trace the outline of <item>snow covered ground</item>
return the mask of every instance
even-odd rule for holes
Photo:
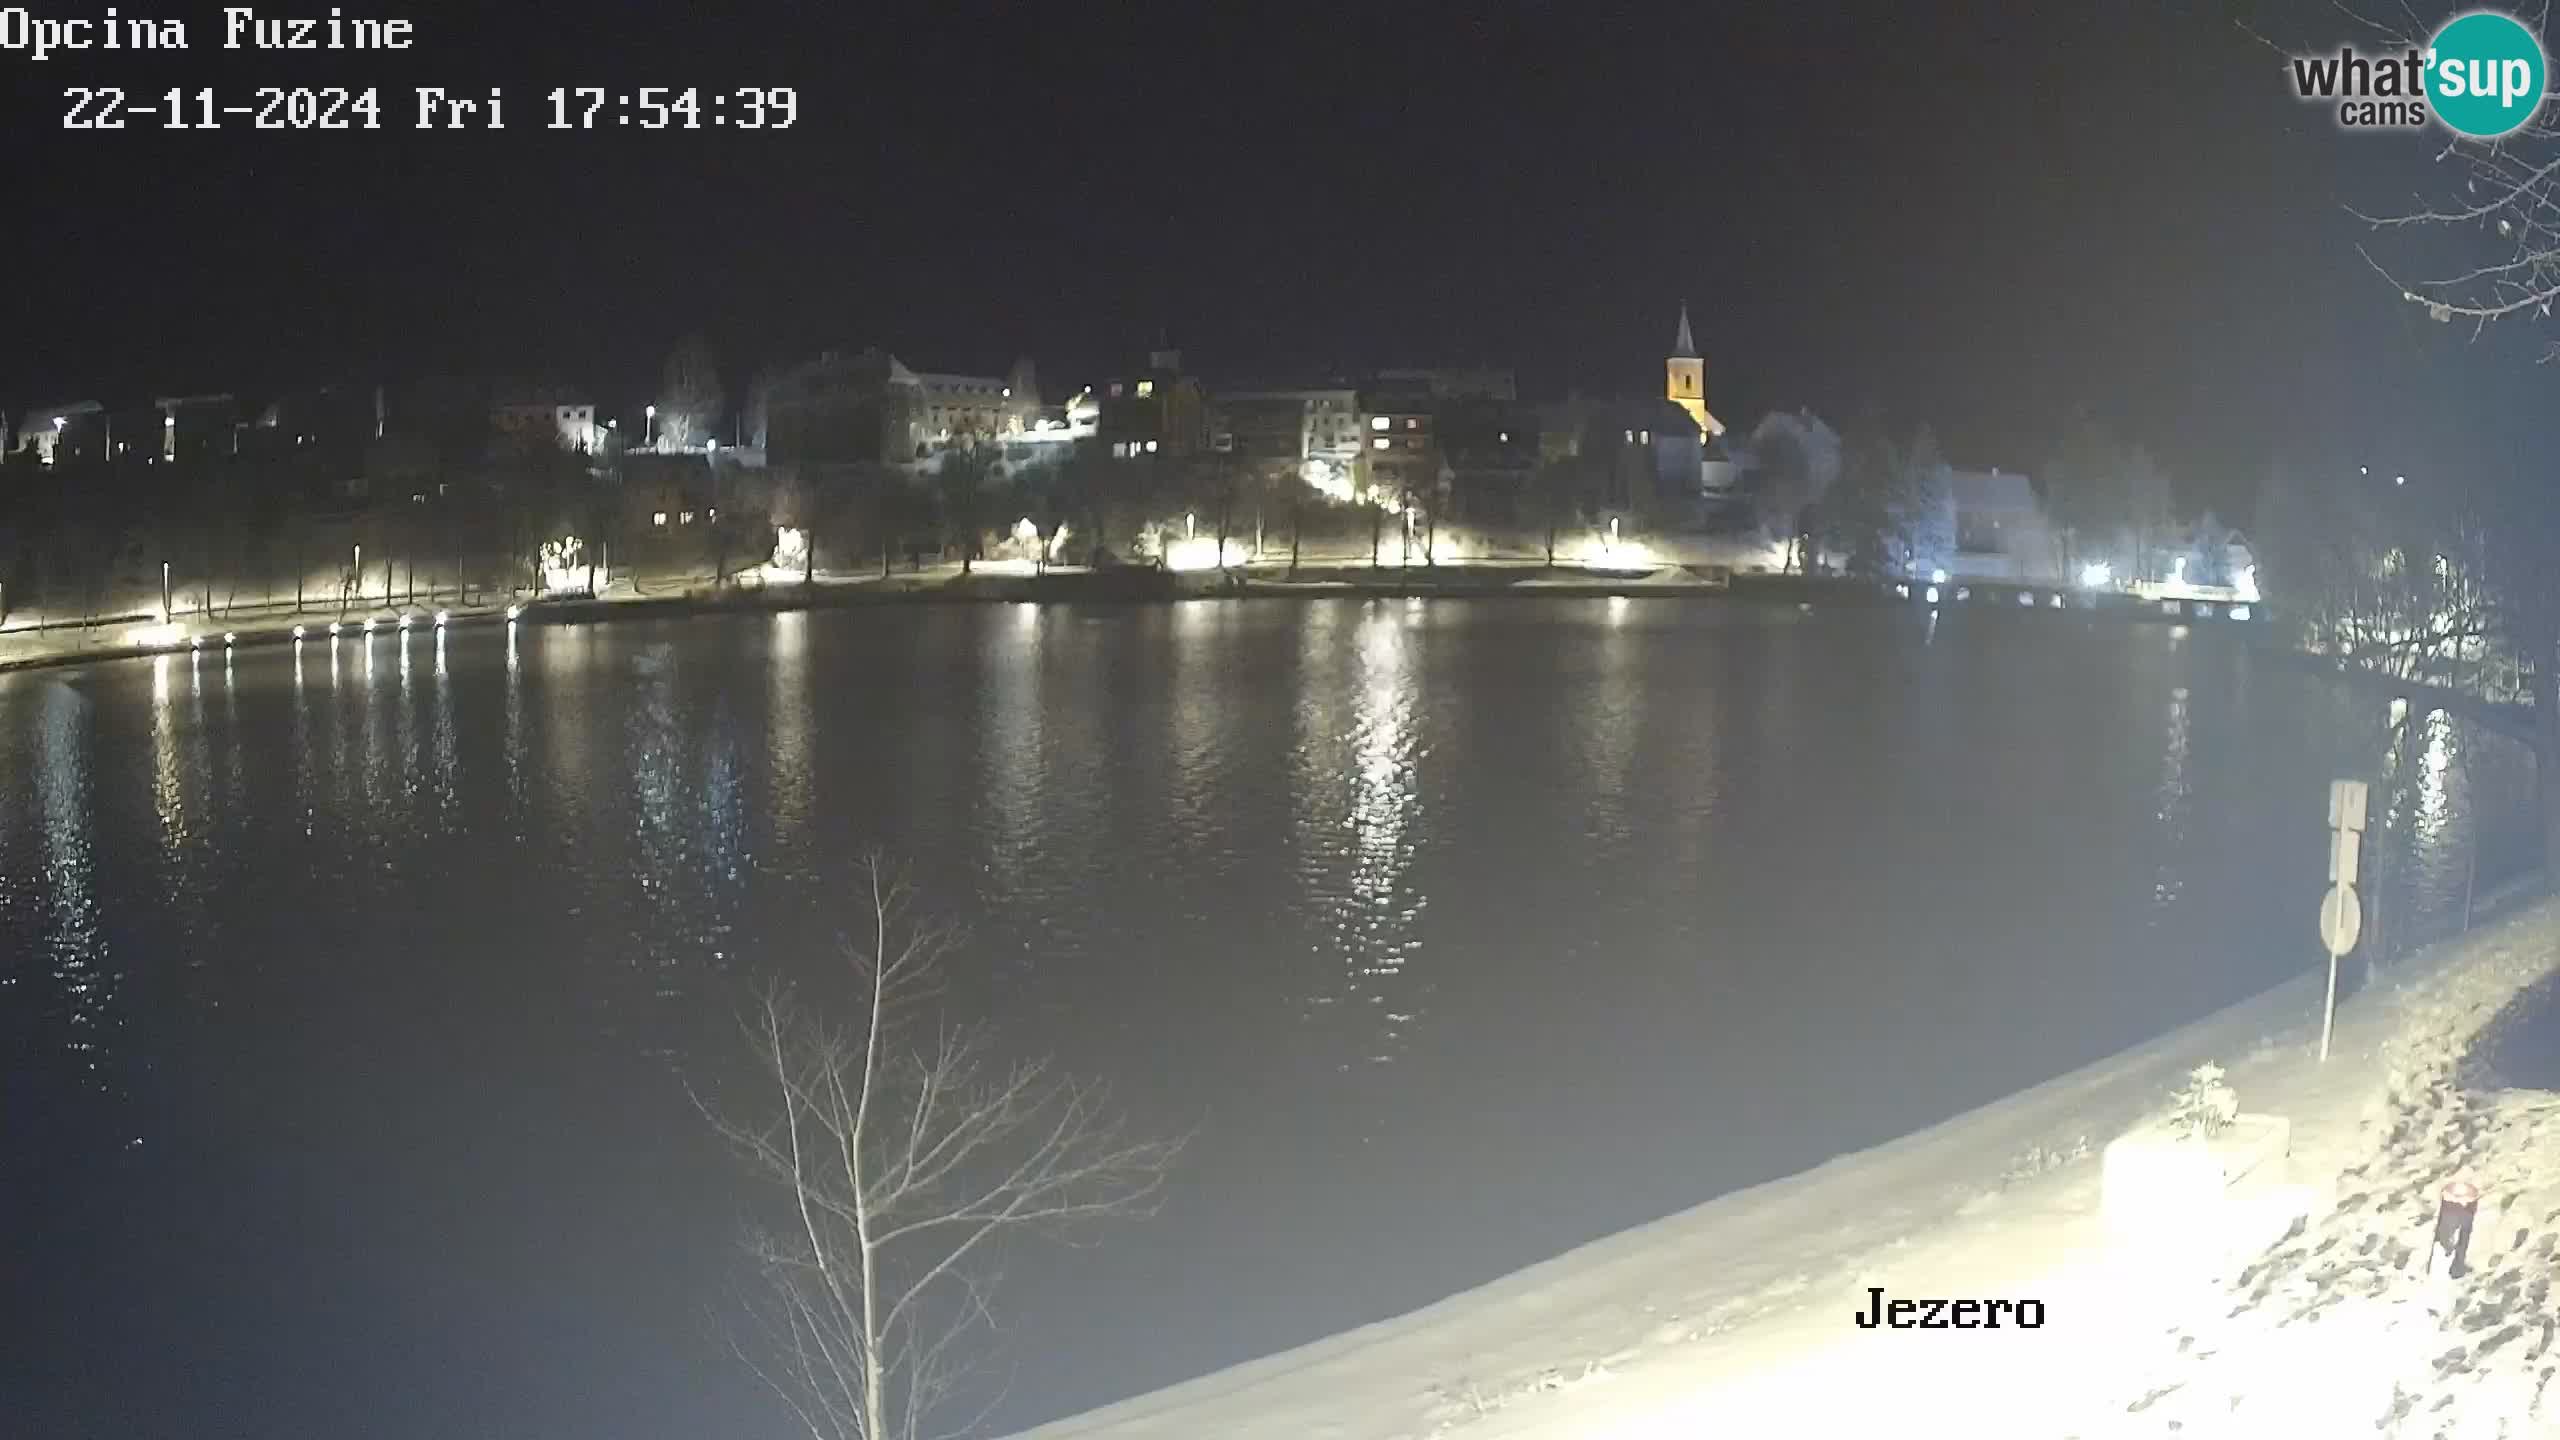
[[[2488,1361],[2542,1364],[2552,1314],[2530,1270],[2547,1275],[2560,1217],[2560,1155],[2533,1153],[2541,1127],[2560,1139],[2560,1115],[2470,1094],[2455,1082],[2461,1055],[2500,1008],[2560,963],[2560,902],[2545,901],[2408,962],[2342,1009],[2333,1058],[2315,1058],[2322,976],[2317,972],[2148,1044],[1901,1140],[1610,1237],[1406,1315],[1025,1433],[1021,1440],[1383,1440],[1885,1433],[1968,1437],[2375,1433],[2378,1420],[2482,1423],[2507,1417],[2510,1435],[2540,1434],[2528,1382]],[[2169,1253],[2132,1253],[2100,1224],[2096,1149],[2162,1108],[2185,1071],[2208,1060],[2224,1063],[2246,1110],[2286,1115],[2294,1127],[2288,1178],[2241,1207],[2232,1233]],[[2040,1299],[2048,1317],[2038,1330],[1866,1330],[1852,1323],[1874,1285],[1892,1296]],[[2464,1296],[2421,1274],[2434,1190],[2466,1165],[2491,1182]],[[2317,1300],[2321,1318],[2297,1326],[2286,1317]]]

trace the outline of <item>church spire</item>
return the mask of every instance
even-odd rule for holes
[[[1678,332],[1672,355],[1677,358],[1698,358],[1699,354],[1694,339],[1686,306],[1684,301],[1680,309]]]

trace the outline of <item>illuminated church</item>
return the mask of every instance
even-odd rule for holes
[[[1687,413],[1697,425],[1702,442],[1710,442],[1723,435],[1726,427],[1707,409],[1704,385],[1704,361],[1695,343],[1690,320],[1684,302],[1680,311],[1674,350],[1666,360],[1666,398]]]

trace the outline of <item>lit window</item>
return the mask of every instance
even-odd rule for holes
[[[1154,382],[1150,380],[1137,381],[1136,394],[1138,398],[1148,398],[1154,393]]]
[[[1390,419],[1386,415],[1372,416],[1371,425],[1373,430],[1384,431],[1390,428]]]
[[[667,513],[663,511],[658,511],[653,513],[653,525],[660,527],[666,526],[667,521]]]
[[[1145,442],[1145,451],[1150,454],[1157,453],[1159,446],[1156,440],[1151,439]]]
[[[713,520],[717,519],[717,512],[716,508],[711,508],[706,511],[707,518]]]
[[[1119,382],[1112,382],[1109,386],[1108,393],[1111,398],[1120,398],[1123,393],[1123,385]]]
[[[688,525],[694,522],[694,513],[690,509],[680,512],[679,523]]]
[[[1626,443],[1632,444],[1635,440],[1635,432],[1631,429],[1625,432]]]
[[[1510,437],[1508,431],[1504,431],[1498,433],[1498,441],[1505,444],[1509,443]]]
[[[1405,428],[1409,431],[1418,430],[1419,426],[1419,418],[1408,417],[1405,422]]]
[[[1650,434],[1649,430],[1639,431],[1639,439],[1641,443],[1650,443]]]
[[[1383,435],[1374,439],[1373,445],[1376,450],[1385,450],[1390,447],[1391,441]]]

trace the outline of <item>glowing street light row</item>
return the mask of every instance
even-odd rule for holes
[[[192,651],[201,651],[211,636],[203,633],[190,634],[184,626],[161,619],[156,623],[127,631],[126,642],[140,649],[172,649],[183,643]],[[404,611],[387,624],[401,632],[409,632],[422,616]],[[369,636],[387,622],[370,615],[353,626],[355,632]],[[431,617],[433,628],[442,632],[454,619],[449,609],[437,609]],[[510,603],[503,614],[510,628],[519,623],[525,607]],[[288,636],[298,644],[307,638],[310,630],[302,623],[291,624]],[[226,631],[219,637],[225,650],[237,647],[241,636],[236,631]],[[334,641],[349,626],[333,620],[326,625],[325,634]]]

